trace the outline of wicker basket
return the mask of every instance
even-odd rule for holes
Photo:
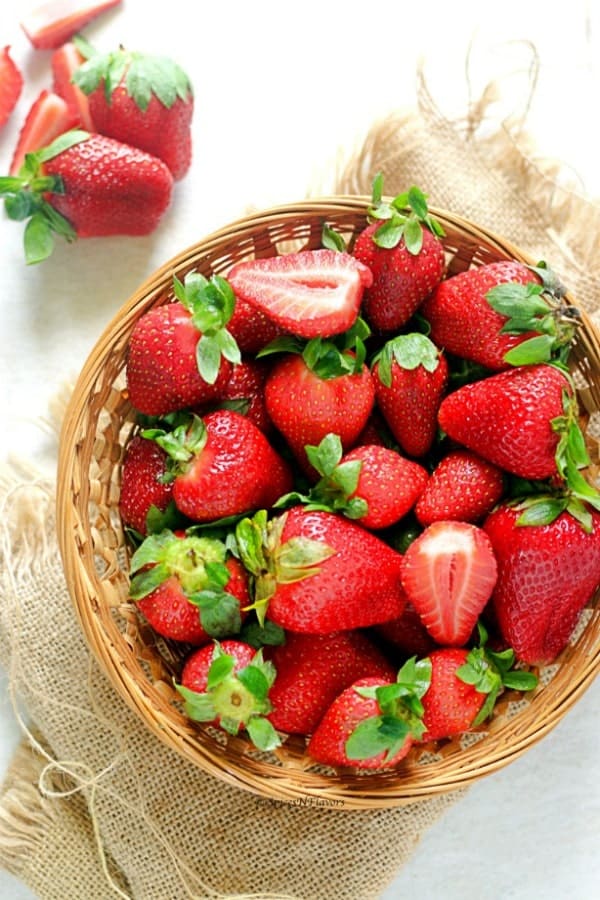
[[[134,415],[124,391],[124,364],[128,340],[136,320],[151,307],[172,300],[171,282],[194,268],[206,275],[225,273],[234,262],[254,256],[268,256],[319,245],[324,221],[350,239],[364,226],[369,197],[335,197],[284,206],[244,218],[192,246],[158,270],[124,306],[99,339],[78,379],[63,427],[58,470],[58,534],[67,582],[86,640],[118,692],[159,739],[211,775],[267,798],[351,809],[396,806],[463,787],[515,759],[552,729],[591,683],[600,666],[600,612],[595,601],[587,608],[573,640],[553,665],[540,673],[540,686],[529,696],[503,694],[493,718],[478,733],[441,743],[416,747],[397,769],[380,773],[330,772],[314,766],[306,755],[304,739],[291,738],[274,754],[259,753],[242,737],[229,737],[187,720],[172,682],[180,664],[176,650],[161,641],[142,622],[128,596],[127,557],[118,509],[120,461],[134,426]],[[533,262],[511,244],[459,217],[440,210],[432,210],[444,227],[449,274],[505,257]],[[571,355],[585,416],[600,409],[600,342],[586,314]]]

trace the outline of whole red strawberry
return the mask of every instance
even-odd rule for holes
[[[324,715],[309,741],[307,752],[315,760],[325,765],[366,769],[388,768],[395,766],[407,755],[415,740],[419,740],[423,732],[421,698],[429,683],[429,664],[411,659],[400,670],[395,681],[372,677],[359,679],[336,698]]]
[[[318,634],[360,628],[397,618],[402,612],[406,599],[400,580],[401,555],[372,533],[344,517],[333,513],[296,506],[268,522],[266,510],[260,511],[251,519],[243,519],[236,527],[237,544],[244,564],[254,577],[257,614],[291,631]]]
[[[287,632],[284,644],[275,648],[269,656],[276,669],[277,676],[269,694],[273,709],[268,718],[277,730],[290,733],[311,734],[327,709],[339,693],[359,678],[373,676],[386,680],[394,680],[395,668],[366,636],[356,631],[345,631],[321,635]]]
[[[273,750],[282,742],[266,716],[271,710],[269,692],[276,674],[272,663],[264,660],[261,649],[257,651],[243,641],[230,639],[200,648],[187,659],[181,675],[181,684],[176,686],[185,703],[185,710],[190,719],[217,725],[230,734],[236,735],[244,728],[254,745],[262,750]]]
[[[327,434],[317,447],[308,445],[306,450],[310,463],[322,476],[306,496],[293,494],[292,497],[308,504],[309,508],[320,508],[342,513],[348,517],[356,520],[364,527],[370,529],[381,529],[393,525],[406,515],[413,506],[423,490],[428,478],[428,473],[421,465],[404,457],[392,449],[376,444],[363,444],[343,454],[342,445],[338,435]]]
[[[426,730],[422,736],[421,741],[439,740],[452,737],[468,731],[485,721],[493,711],[497,698],[505,687],[528,692],[537,686],[538,680],[534,674],[512,668],[516,655],[510,650],[497,654],[485,646],[486,632],[480,627],[481,644],[470,650],[463,648],[440,648],[431,652],[427,660],[430,665],[430,683],[422,698],[423,712],[422,721]]]
[[[447,352],[495,371],[501,371],[514,364],[530,364],[549,361],[554,357],[566,359],[577,319],[563,299],[564,289],[550,270],[542,263],[537,267],[529,267],[515,260],[501,260],[467,270],[442,281],[422,305],[420,312],[431,325],[431,339]]]
[[[592,598],[600,583],[600,512],[589,507],[583,524],[564,508],[565,503],[551,497],[542,505],[539,500],[523,505],[502,505],[488,516],[483,527],[491,542],[498,562],[498,580],[492,596],[493,609],[503,637],[513,648],[519,659],[531,664],[550,663],[566,646],[584,606]],[[545,518],[546,524],[519,524],[524,521],[543,522]]]
[[[412,333],[399,336],[387,342],[377,356],[373,368],[373,374],[377,404],[390,430],[404,452],[411,456],[422,457],[432,448],[437,432],[437,414],[448,383],[449,372],[446,358],[426,336],[418,333]]]
[[[177,410],[211,402],[221,397],[231,377],[233,364],[240,362],[241,356],[233,338],[226,329],[235,301],[227,282],[215,275],[208,279],[196,272],[186,274],[183,284],[178,278],[174,279],[175,302],[151,308],[139,317],[132,331],[127,348],[126,377],[130,403],[140,412],[152,416],[165,415]]]
[[[121,469],[121,483],[119,501],[119,509],[123,523],[144,536],[147,532],[147,521],[149,513],[153,508],[163,513],[171,502],[172,490],[171,481],[168,477],[168,455],[155,442],[136,435],[127,446]]]
[[[285,438],[296,459],[305,471],[314,478],[317,474],[307,459],[305,446],[316,445],[329,433],[338,435],[344,450],[350,449],[359,437],[367,422],[374,406],[375,388],[372,376],[364,361],[355,352],[338,348],[333,342],[317,339],[305,345],[301,352],[287,353],[274,364],[265,384],[265,402],[270,419]]]
[[[464,450],[455,450],[447,453],[434,469],[415,505],[415,516],[424,527],[436,521],[447,520],[461,520],[466,522],[477,523],[486,516],[500,499],[504,491],[504,475],[501,469],[472,452]]]
[[[228,556],[225,546],[220,540],[166,530],[146,538],[133,555],[130,568],[132,575],[130,595],[154,630],[164,637],[197,645],[205,644],[213,637],[221,637],[239,632],[249,600],[247,574],[237,559]]]
[[[25,229],[25,250],[27,262],[34,263],[45,259],[53,250],[53,235],[57,234],[69,240],[79,237],[94,237],[110,235],[146,235],[155,230],[171,201],[173,179],[167,167],[158,159],[145,152],[104,136],[80,131],[71,131],[59,137],[48,147],[28,157],[18,176],[0,182],[0,191],[10,202],[9,215],[16,219],[31,218],[34,226]]]
[[[428,526],[410,545],[403,556],[401,570],[402,583],[407,596],[435,641],[440,645],[461,646],[467,643],[487,602],[490,598],[497,578],[497,565],[490,540],[482,529],[466,522],[440,521]]]
[[[380,180],[376,180],[372,207],[369,212],[373,220],[357,237],[353,251],[354,256],[369,268],[373,276],[373,284],[366,288],[362,306],[365,318],[376,331],[385,332],[396,330],[408,322],[425,298],[442,279],[445,267],[444,248],[439,236],[443,233],[440,226],[429,214],[425,196],[414,186],[405,194],[398,195],[390,202],[382,201]]]
[[[218,407],[232,409],[244,415],[266,434],[270,434],[273,430],[273,425],[268,414],[264,398],[264,385],[268,371],[268,365],[263,361],[249,357],[243,359],[237,364],[232,367],[229,378],[219,389],[219,395],[216,403]],[[212,410],[212,408],[206,407],[194,410],[201,415]],[[227,326],[231,334],[231,321]]]
[[[539,364],[528,366],[520,366],[465,385],[445,397],[440,406],[438,418],[441,428],[454,440],[507,471],[526,479],[544,479],[556,475],[560,436],[577,427],[572,387],[566,374],[554,365]]]
[[[95,53],[73,73],[73,82],[88,96],[90,116],[97,132],[143,150],[162,160],[167,166],[176,180],[181,179],[190,168],[192,152],[191,125],[193,113],[193,94],[190,80],[181,67],[170,58],[127,51],[121,48],[106,54]]]
[[[372,278],[370,270],[348,253],[325,249],[318,249],[286,254],[279,256],[243,261],[234,265],[228,273],[228,278],[238,298],[252,306],[283,330],[306,339],[328,337],[344,333],[352,327],[357,318],[365,287],[371,284]]]
[[[281,495],[290,491],[292,484],[291,471],[285,462],[273,448],[262,431],[243,415],[231,410],[223,409],[207,414],[203,419],[194,415],[187,418],[172,431],[161,429],[145,430],[143,434],[156,440],[177,465],[173,470],[172,496],[176,506],[184,515],[196,522],[205,522],[244,513],[263,506],[270,507]]]

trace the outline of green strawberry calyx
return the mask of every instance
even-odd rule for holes
[[[225,589],[232,575],[226,565],[227,550],[225,544],[217,539],[193,535],[179,536],[166,528],[162,533],[148,536],[133,554],[130,566],[132,576],[130,584],[129,596],[136,602],[148,596],[169,578],[176,577],[188,601],[197,607],[202,628],[212,637],[217,638],[238,633],[241,627],[241,618],[239,600]]]
[[[266,510],[258,510],[253,517],[242,518],[236,525],[235,538],[237,553],[243,564],[251,575],[251,587],[254,602],[247,608],[255,610],[260,626],[264,627],[268,605],[279,584],[289,584],[317,575],[321,569],[321,565],[337,552],[324,542],[300,536],[294,536],[283,542],[282,535],[287,517],[287,512],[270,520]]]
[[[368,513],[368,504],[361,496],[354,496],[358,486],[362,463],[359,459],[342,462],[343,450],[341,439],[337,434],[328,433],[317,446],[306,444],[305,449],[309,462],[321,477],[306,495],[295,491],[284,495],[274,504],[275,508],[284,508],[299,503],[304,504],[308,510],[319,510],[342,513],[350,519],[360,519]]]
[[[54,235],[60,236],[69,242],[74,241],[78,235],[68,220],[53,208],[48,197],[52,194],[65,194],[65,187],[62,177],[44,174],[44,163],[54,158],[77,144],[89,139],[90,134],[82,130],[74,129],[60,135],[49,145],[33,153],[27,153],[18,175],[0,177],[0,196],[4,197],[4,203],[7,216],[14,221],[27,221],[24,232],[24,243],[25,257],[27,265],[39,263],[50,256],[54,248]]]
[[[347,757],[352,760],[366,760],[386,752],[385,762],[389,762],[402,748],[409,737],[419,741],[425,731],[423,720],[424,709],[421,699],[428,689],[431,679],[431,661],[426,658],[419,661],[413,656],[399,669],[395,683],[371,686],[357,686],[353,689],[362,697],[376,700],[380,711],[377,715],[366,718],[358,724],[346,741],[345,750]]]
[[[485,694],[486,698],[472,724],[475,727],[487,720],[492,714],[497,698],[504,689],[512,689],[522,691],[531,691],[538,686],[538,678],[533,672],[513,668],[516,661],[515,654],[511,647],[501,651],[493,651],[486,646],[488,637],[487,631],[481,622],[478,622],[479,645],[470,650],[465,663],[456,670],[456,676],[463,682],[472,686],[481,694]]]
[[[249,664],[235,672],[235,657],[224,652],[219,642],[215,641],[212,660],[207,677],[207,688],[205,692],[198,692],[179,684],[174,685],[184,701],[187,717],[198,722],[217,722],[229,734],[236,735],[242,727],[246,730],[254,746],[263,751],[271,751],[281,745],[281,739],[266,716],[272,708],[268,695],[276,676],[276,671],[273,663],[264,660],[262,650],[258,650]]]
[[[193,271],[186,274],[183,282],[175,276],[173,280],[173,288],[176,299],[191,313],[193,325],[201,334],[196,347],[196,361],[199,373],[204,381],[209,384],[214,384],[219,373],[222,356],[234,365],[241,363],[241,355],[238,345],[231,333],[225,327],[233,315],[236,300],[235,295],[228,281],[221,276],[213,274],[210,279],[198,272]]]
[[[392,367],[395,362],[400,368],[411,371],[421,366],[429,373],[434,373],[439,364],[441,352],[427,336],[419,332],[398,335],[386,342],[380,351],[373,357],[372,365],[377,364],[377,375],[382,384],[389,388],[392,383]]]
[[[257,353],[257,358],[282,352],[301,355],[307,367],[318,377],[325,380],[361,373],[367,356],[365,341],[371,332],[366,322],[359,317],[349,330],[340,335],[330,338],[314,338],[307,341],[290,335],[283,335],[275,339]]]
[[[191,82],[183,69],[174,61],[167,57],[142,53],[119,48],[107,53],[91,53],[86,60],[73,74],[73,82],[87,95],[92,93],[102,84],[107,104],[111,103],[112,96],[117,87],[123,84],[128,94],[142,112],[146,111],[154,95],[166,109],[170,109],[178,99],[185,103],[191,100],[193,94]]]
[[[510,349],[503,357],[506,362],[514,366],[556,361],[566,365],[572,342],[582,321],[579,310],[565,301],[565,289],[550,268],[542,261],[536,266],[528,267],[540,277],[541,283],[529,282],[525,284],[513,282],[498,285],[487,292],[486,299],[492,309],[507,319],[499,333],[514,335],[535,332],[533,336]]]
[[[381,226],[374,231],[373,240],[378,247],[389,249],[396,247],[403,240],[406,248],[411,255],[419,255],[423,242],[423,227],[428,228],[434,236],[440,237],[445,234],[441,225],[429,212],[426,196],[419,187],[413,185],[405,192],[401,193],[390,199],[383,197],[383,177],[380,172],[374,179],[372,187],[372,203],[368,210],[368,217],[370,222],[381,221]]]
[[[193,413],[180,413],[173,419],[173,427],[169,427],[168,419],[163,421],[167,428],[159,426],[143,428],[141,432],[142,437],[154,441],[167,453],[167,470],[162,477],[163,482],[167,483],[174,480],[178,475],[185,472],[194,458],[201,453],[205,446],[208,438],[208,433],[205,425],[201,417]]]

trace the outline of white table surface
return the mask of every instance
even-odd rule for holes
[[[99,239],[58,246],[52,260],[28,269],[22,260],[20,227],[1,216],[0,304],[3,340],[0,355],[0,419],[3,430],[3,457],[24,456],[44,471],[53,472],[56,446],[39,423],[59,385],[75,376],[101,331],[136,287],[159,265],[212,230],[242,215],[248,206],[265,207],[303,198],[311,185],[330,191],[337,155],[355,147],[373,121],[391,112],[415,106],[415,72],[418,59],[424,57],[434,91],[450,109],[465,110],[464,59],[472,41],[474,58],[488,77],[501,74],[508,96],[513,89],[521,102],[527,41],[536,46],[540,61],[539,87],[529,120],[542,155],[560,158],[574,167],[589,192],[600,198],[599,144],[596,124],[600,83],[600,15],[594,0],[574,0],[564,5],[504,0],[502,6],[457,0],[452,4],[359,3],[331,4],[309,0],[301,4],[227,2],[192,4],[177,0],[155,6],[144,0],[128,0],[84,32],[102,50],[119,45],[175,56],[188,71],[195,86],[194,163],[188,177],[177,185],[172,209],[157,232],[148,238]],[[600,756],[599,752],[600,683],[595,683],[552,733],[509,767],[480,781],[425,836],[415,854],[385,893],[385,900],[409,896],[453,900],[469,895],[491,900],[561,900],[568,896],[592,900],[600,895]],[[6,174],[20,122],[38,91],[49,83],[49,53],[32,51],[14,16],[4,10],[2,39],[23,69],[27,83],[16,113],[0,135],[0,171]],[[6,680],[0,680],[0,774],[4,772],[20,735],[6,696]],[[0,900],[29,900],[31,892],[0,871]]]

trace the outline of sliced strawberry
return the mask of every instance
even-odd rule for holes
[[[23,86],[23,77],[19,69],[13,60],[10,55],[10,46],[5,46],[0,56],[0,129],[7,122],[20,96]]]
[[[469,523],[454,521],[440,521],[432,524],[410,544],[403,558],[401,570],[402,585],[409,599],[421,617],[424,625],[437,643],[449,646],[462,646],[469,640],[479,616],[491,595],[497,579],[497,563],[490,541],[483,530]]]
[[[67,42],[53,52],[51,59],[51,65],[53,76],[53,92],[65,100],[70,111],[84,130],[91,132],[95,131],[90,113],[88,98],[83,92],[72,80],[72,76],[84,61],[84,57],[73,42]]]
[[[103,2],[83,2],[83,0],[49,0],[25,14],[20,23],[23,30],[32,44],[37,49],[56,49],[66,42],[92,20],[102,13],[120,4],[122,0],[103,0]]]
[[[247,261],[235,265],[229,272],[228,279],[236,295],[262,312],[278,325],[296,335],[307,338],[332,336],[348,330],[357,318],[364,289],[371,284],[372,277],[369,269],[346,253],[323,249],[304,251],[272,258]]]
[[[26,154],[36,151],[48,145],[57,137],[74,126],[77,121],[70,111],[65,99],[50,91],[43,89],[31,107],[20,132],[19,137],[10,166],[10,175],[18,175]]]

